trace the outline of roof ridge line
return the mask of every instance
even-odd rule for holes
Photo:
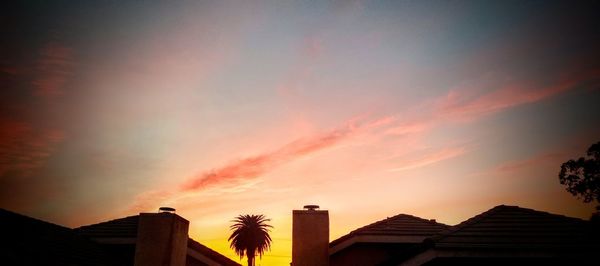
[[[232,259],[211,248],[188,236],[188,244],[187,242],[188,248],[190,243],[190,242],[194,244],[198,245],[202,248],[207,249],[211,255],[217,257],[221,260],[226,260],[234,263],[237,265],[241,265]]]
[[[438,241],[446,237],[451,234],[455,233],[463,229],[467,226],[473,224],[482,220],[488,217],[492,214],[498,212],[501,208],[506,207],[519,207],[517,206],[511,206],[502,204],[494,207],[484,212],[474,216],[454,226],[452,226],[448,229],[438,234],[428,238],[426,238],[434,241]]]
[[[330,242],[330,246],[332,244],[336,245],[340,242],[346,239],[356,236],[359,232],[363,230],[367,230],[371,227],[375,227],[385,223],[385,222],[399,218],[404,217],[418,221],[424,223],[428,223],[432,226],[450,227],[449,225],[437,222],[438,221],[432,221],[432,219],[428,219],[422,218],[414,215],[403,213],[401,213],[396,215],[382,219],[364,226],[357,228],[342,236]]]
[[[138,217],[139,215],[139,214],[137,215],[133,215],[121,218],[112,219],[107,221],[91,224],[81,226],[73,228],[71,229],[77,230],[85,228],[87,228],[104,224],[106,224],[117,221],[122,220],[128,219],[129,218]]]
[[[47,221],[36,218],[26,215],[14,212],[13,211],[2,208],[0,208],[0,210],[10,213],[10,214],[19,216],[34,220],[40,222],[41,222],[47,225],[50,225],[62,228],[63,229],[71,230],[73,229],[62,225]]]
[[[358,228],[357,228],[349,233],[350,234],[354,233],[354,232],[362,229],[365,228],[378,225],[383,223],[389,220],[391,220],[398,217],[404,216],[408,216],[408,217],[417,219],[423,221],[430,222],[430,220],[429,220],[412,215],[403,213],[402,213],[383,219],[377,221]]]
[[[519,209],[537,213],[543,214],[545,215],[559,217],[572,220],[576,220],[585,222],[588,221],[580,218],[567,216],[562,214],[557,214],[545,211],[538,210],[530,208],[526,208],[518,206],[507,206],[510,207],[515,207]]]

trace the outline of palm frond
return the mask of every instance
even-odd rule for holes
[[[241,259],[245,256],[254,258],[257,253],[261,257],[266,251],[270,250],[272,239],[269,234],[270,228],[274,228],[266,222],[272,221],[263,215],[239,215],[230,221],[234,223],[229,228],[233,231],[228,240],[230,242],[230,246]]]

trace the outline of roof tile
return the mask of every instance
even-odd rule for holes
[[[463,222],[435,236],[430,238],[436,247],[462,247],[511,248],[548,248],[552,247],[559,248],[577,248],[589,244],[592,240],[589,234],[592,225],[584,220],[513,206],[500,205]]]
[[[329,246],[334,246],[352,237],[362,235],[375,235],[398,236],[424,236],[426,237],[434,235],[449,228],[450,226],[437,222],[434,220],[429,220],[406,214],[400,214],[395,216],[384,219],[357,229],[331,242]]]
[[[94,238],[99,237],[133,237],[133,238],[137,237],[137,231],[139,219],[139,215],[135,215],[127,217],[99,223],[80,227],[74,229],[81,235]]]

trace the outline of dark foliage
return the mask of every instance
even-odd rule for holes
[[[566,186],[566,190],[575,196],[587,203],[594,201],[599,205],[596,209],[600,211],[600,142],[599,142],[592,145],[587,151],[587,156],[574,160],[570,160],[562,164],[559,176],[560,183]]]
[[[248,259],[248,266],[253,266],[255,255],[257,254],[262,257],[263,253],[270,249],[270,245],[272,240],[269,234],[269,229],[273,226],[266,224],[271,219],[267,219],[264,215],[239,215],[233,220],[234,224],[229,227],[233,231],[228,240],[231,242],[230,246],[241,258],[245,255]]]

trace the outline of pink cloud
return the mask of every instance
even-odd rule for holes
[[[386,130],[385,133],[391,135],[399,135],[414,134],[424,132],[432,128],[433,124],[431,120],[423,119],[425,120],[415,120],[413,121],[400,123],[400,124]]]
[[[207,171],[193,178],[182,186],[182,190],[195,190],[204,188],[219,183],[235,181],[241,181],[247,179],[255,178],[280,164],[280,160],[286,159],[275,153],[270,154],[265,154],[247,158],[232,162],[225,166],[215,169]]]
[[[460,91],[453,91],[445,97],[427,106],[431,108],[429,114],[420,113],[400,120],[394,116],[387,116],[365,122],[365,116],[359,116],[349,120],[342,126],[325,133],[293,141],[276,149],[237,160],[233,160],[226,164],[200,173],[181,184],[176,192],[161,192],[161,198],[167,199],[176,193],[197,191],[220,185],[237,185],[255,179],[272,171],[277,168],[301,158],[336,146],[348,139],[366,130],[382,129],[382,131],[375,131],[377,136],[404,135],[403,137],[420,137],[443,123],[454,122],[471,121],[519,105],[536,102],[559,94],[573,88],[589,79],[591,75],[582,75],[565,79],[553,85],[538,89],[528,86],[510,85],[489,93],[474,97],[469,97]],[[402,161],[388,171],[404,171],[423,167],[463,155],[468,151],[466,146],[445,148],[425,155],[419,158]],[[138,198],[137,206],[149,206],[149,202],[157,200],[150,197]]]
[[[0,67],[0,72],[6,73],[12,75],[16,75],[20,72],[19,71],[16,67],[8,66],[3,66],[5,67]]]
[[[447,95],[433,101],[426,107],[420,107],[426,112],[420,111],[419,118],[414,114],[412,119],[409,115],[405,120],[395,120],[395,125],[384,131],[385,135],[400,136],[410,135],[414,136],[423,135],[444,123],[463,122],[473,122],[486,116],[506,110],[520,105],[538,102],[582,86],[599,84],[600,69],[590,70],[564,76],[553,84],[539,88],[530,85],[514,83],[506,85],[494,91],[477,96],[473,96],[473,91],[485,91],[485,84],[480,85],[476,88],[468,87],[463,89],[451,90]]]
[[[543,169],[556,168],[557,173],[560,166],[561,162],[565,161],[568,156],[566,152],[548,152],[546,153],[541,153],[525,159],[506,162],[499,165],[495,167],[485,170],[474,173],[470,175],[477,176],[502,176],[507,175],[514,176],[521,171],[527,169]]]
[[[385,125],[390,122],[389,118],[384,118],[365,123],[361,123],[353,119],[349,121],[343,126],[325,133],[307,138],[293,141],[274,151],[261,154],[234,161],[224,166],[201,173],[185,183],[182,187],[182,191],[199,190],[214,185],[224,183],[238,183],[242,181],[256,178],[271,171],[275,168],[287,163],[291,162],[306,155],[318,152],[334,146],[339,143],[365,130]]]
[[[380,118],[371,122],[366,125],[366,128],[377,128],[387,126],[392,124],[398,120],[393,116],[386,116],[381,118]]]
[[[598,70],[593,70],[569,75],[563,78],[551,85],[540,88],[534,87],[530,85],[518,83],[509,84],[497,90],[480,96],[473,99],[469,99],[468,95],[455,90],[450,92],[447,96],[439,100],[435,111],[436,117],[458,121],[469,121],[516,106],[540,101],[554,96],[569,90],[575,89],[579,85],[592,81],[598,77]]]
[[[524,159],[504,162],[496,166],[471,174],[477,176],[515,174],[522,170],[531,169],[555,169],[557,174],[561,164],[567,160],[577,158],[583,155],[590,144],[597,140],[598,133],[600,132],[600,128],[597,127],[591,130],[586,130],[575,134],[562,141],[561,144],[562,148],[554,148],[547,151],[536,154]]]
[[[553,153],[546,153],[540,154],[530,158],[524,160],[512,161],[501,165],[495,168],[492,172],[497,173],[507,173],[514,172],[518,170],[542,164],[549,163],[553,163],[559,161],[566,157],[566,153],[555,152]]]
[[[448,97],[448,101],[443,102],[439,111],[441,116],[459,120],[470,120],[506,109],[512,107],[523,104],[535,102],[554,95],[572,87],[561,84],[558,86],[554,86],[539,90],[533,90],[527,89],[517,86],[509,86],[484,95],[476,99],[468,101],[457,103],[453,96]]]
[[[317,59],[321,57],[324,51],[324,47],[322,39],[315,37],[309,37],[305,39],[304,50],[304,52],[308,57],[313,59]]]
[[[309,137],[295,140],[286,144],[275,150],[233,161],[223,166],[202,172],[181,184],[178,189],[171,190],[167,189],[157,190],[146,192],[141,194],[136,198],[135,203],[128,209],[136,211],[151,209],[158,202],[163,202],[172,198],[176,194],[188,192],[199,191],[211,187],[222,185],[237,185],[258,178],[262,175],[269,173],[276,168],[304,157],[308,155],[314,154],[336,146],[349,139],[360,134],[377,128],[386,126],[394,120],[390,117],[385,117],[369,121],[364,121],[364,116],[358,116],[347,121],[344,125],[329,131]]]
[[[72,74],[74,64],[73,61],[73,51],[69,48],[57,43],[50,42],[43,47],[40,52],[40,56],[37,62],[36,71],[36,76],[31,83],[35,88],[33,94],[42,97],[50,97],[62,94],[67,81]]]
[[[48,156],[50,156],[56,145],[64,139],[64,134],[62,131],[53,129],[37,129],[28,123],[11,120],[0,121],[0,177],[10,172],[12,175],[27,176],[31,175],[34,170],[44,165]]]
[[[417,159],[408,160],[398,163],[401,166],[387,170],[393,172],[400,171],[404,171],[419,168],[433,164],[462,155],[467,151],[466,147],[454,147],[450,148],[445,148],[435,152],[428,154]]]

